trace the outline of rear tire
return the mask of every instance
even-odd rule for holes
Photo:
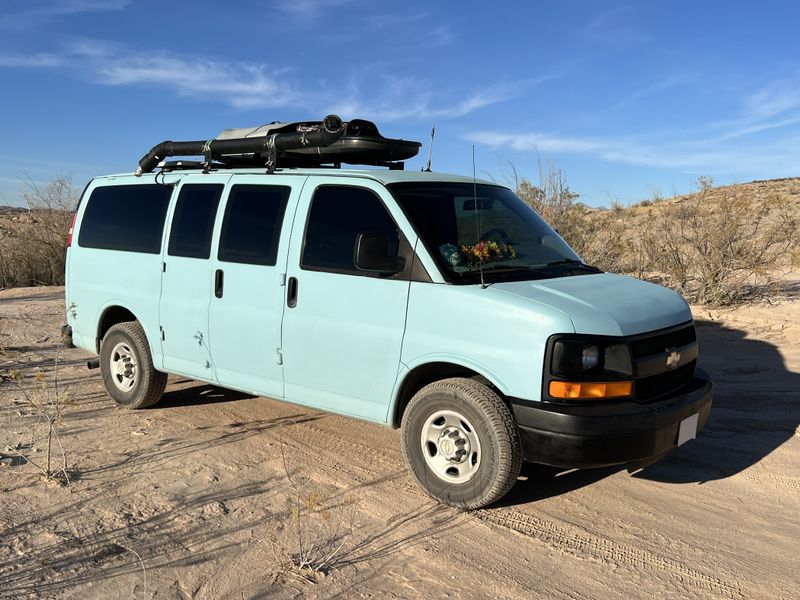
[[[444,504],[465,509],[477,509],[496,502],[510,490],[519,475],[522,463],[522,453],[516,422],[508,406],[497,393],[485,385],[469,379],[451,378],[432,383],[420,390],[411,400],[404,414],[402,424],[402,447],[408,466],[421,487],[430,495]]]
[[[156,404],[162,395],[167,383],[167,374],[156,370],[153,364],[150,348],[143,330],[138,321],[117,323],[109,329],[102,340],[100,356],[101,375],[108,394],[118,405],[133,409],[145,408]]]

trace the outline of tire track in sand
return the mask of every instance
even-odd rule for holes
[[[617,566],[628,566],[638,571],[657,570],[669,575],[670,583],[678,585],[690,595],[698,590],[725,598],[736,599],[748,597],[738,582],[711,575],[676,560],[640,547],[618,542],[595,534],[557,519],[544,519],[507,507],[495,509],[483,509],[466,513],[480,521],[505,528],[543,543],[559,552],[583,559],[592,559]],[[378,463],[394,472],[403,466],[401,459],[381,449],[350,440],[314,423],[298,423],[297,427],[281,432],[289,434],[302,430],[310,430],[316,436],[324,439],[323,447],[328,451],[348,457],[363,457],[371,463]],[[381,479],[381,473],[360,465],[331,461],[317,453],[308,453],[307,437],[300,442],[300,452],[333,470],[347,475],[362,485],[367,484],[370,476]],[[383,484],[402,492],[421,498],[430,498],[412,482],[393,479],[383,479]],[[362,470],[366,476],[354,473],[352,466]]]

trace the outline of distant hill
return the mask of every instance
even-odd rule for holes
[[[0,215],[11,215],[26,212],[28,212],[28,208],[24,207],[12,206],[0,206]]]

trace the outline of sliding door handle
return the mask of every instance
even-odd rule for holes
[[[291,276],[288,281],[287,290],[287,305],[289,308],[293,308],[297,305],[298,282],[297,278]]]
[[[215,280],[214,282],[215,296],[220,299],[223,295],[224,277],[224,273],[222,269],[217,269],[215,272]]]

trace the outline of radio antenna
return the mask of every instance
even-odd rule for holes
[[[423,170],[430,173],[431,171],[432,151],[435,134],[435,124],[432,128],[429,146],[429,154],[427,162],[427,167]]]
[[[475,146],[473,143],[472,150],[473,184],[473,205],[475,213],[476,231],[476,244],[480,243],[480,230],[479,209],[477,195],[476,170],[475,151]],[[486,285],[484,279],[484,275],[482,266],[483,262],[482,256],[479,255],[479,269],[481,285],[481,289],[486,289]]]

